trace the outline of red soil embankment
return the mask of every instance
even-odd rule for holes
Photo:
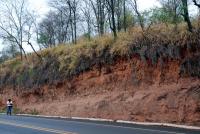
[[[128,61],[121,60],[112,66],[104,66],[103,68],[99,69],[94,68],[93,70],[86,72],[69,81],[58,82],[52,86],[47,85],[39,89],[23,91],[19,90],[14,91],[9,89],[3,91],[0,96],[4,102],[9,97],[14,98],[14,102],[22,112],[31,113],[35,112],[48,115],[57,115],[102,118],[116,119],[135,121],[164,122],[195,125],[200,126],[200,79],[196,78],[180,78],[179,71],[180,63],[176,61],[169,61],[163,66],[159,63],[153,66],[148,65],[135,58],[134,58]]]

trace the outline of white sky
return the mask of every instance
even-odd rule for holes
[[[50,9],[48,5],[48,1],[50,0],[29,0],[29,2],[32,8],[37,11],[40,15],[40,16],[44,16],[44,14],[46,14],[49,10]],[[143,11],[144,10],[149,9],[155,6],[159,6],[159,4],[158,0],[138,0],[138,2],[139,10]],[[196,7],[192,6],[191,8],[190,6],[190,12],[196,13],[197,11]]]
[[[30,6],[33,10],[34,10],[39,14],[42,16],[49,11],[48,0],[29,0]]]
[[[48,0],[29,0],[31,7],[37,11],[42,15],[43,15],[49,11],[48,2]],[[140,10],[143,10],[151,8],[154,6],[158,6],[159,5],[158,0],[138,0],[138,5]]]

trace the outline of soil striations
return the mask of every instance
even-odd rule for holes
[[[8,97],[13,98],[15,106],[19,108],[21,112],[33,114],[37,113],[41,114],[50,115],[77,116],[82,117],[107,118],[116,120],[118,119],[122,120],[156,122],[162,122],[193,125],[200,126],[200,79],[197,77],[192,77],[185,74],[184,76],[181,74],[182,70],[181,66],[184,62],[173,60],[165,61],[164,66],[160,61],[155,65],[148,64],[135,57],[128,60],[119,60],[113,65],[106,65],[99,69],[95,67],[91,70],[83,73],[70,80],[59,81],[51,85],[46,85],[36,89],[28,90],[13,89],[8,87],[6,90],[1,91],[0,98],[0,107],[5,102]]]

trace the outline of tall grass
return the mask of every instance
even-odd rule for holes
[[[56,81],[65,79],[69,79],[76,75],[89,70],[95,66],[100,67],[106,64],[114,64],[118,58],[129,59],[136,55],[145,62],[153,65],[157,63],[159,59],[163,61],[167,59],[174,60],[178,60],[182,61],[186,56],[191,54],[198,53],[200,49],[200,33],[197,28],[196,32],[192,33],[187,32],[185,26],[179,26],[175,31],[173,26],[168,26],[160,24],[153,26],[147,31],[143,32],[141,29],[136,27],[131,29],[127,32],[122,32],[118,33],[118,37],[115,41],[111,35],[105,35],[101,37],[97,37],[90,40],[79,40],[77,45],[67,44],[62,44],[56,47],[43,50],[38,53],[44,58],[42,62],[38,59],[36,55],[32,54],[29,56],[27,61],[22,61],[18,58],[12,59],[5,62],[1,64],[0,77],[1,81],[0,83],[0,87],[4,87],[6,85],[17,85],[25,87],[29,87],[38,86],[48,83],[52,83]]]

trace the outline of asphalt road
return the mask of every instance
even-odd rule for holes
[[[200,134],[200,131],[194,130],[190,130],[174,128],[170,127],[150,126],[135,125],[125,124],[112,123],[104,122],[86,121],[76,120],[70,120],[39,118],[30,117],[16,116],[12,116],[0,115],[0,134]]]

